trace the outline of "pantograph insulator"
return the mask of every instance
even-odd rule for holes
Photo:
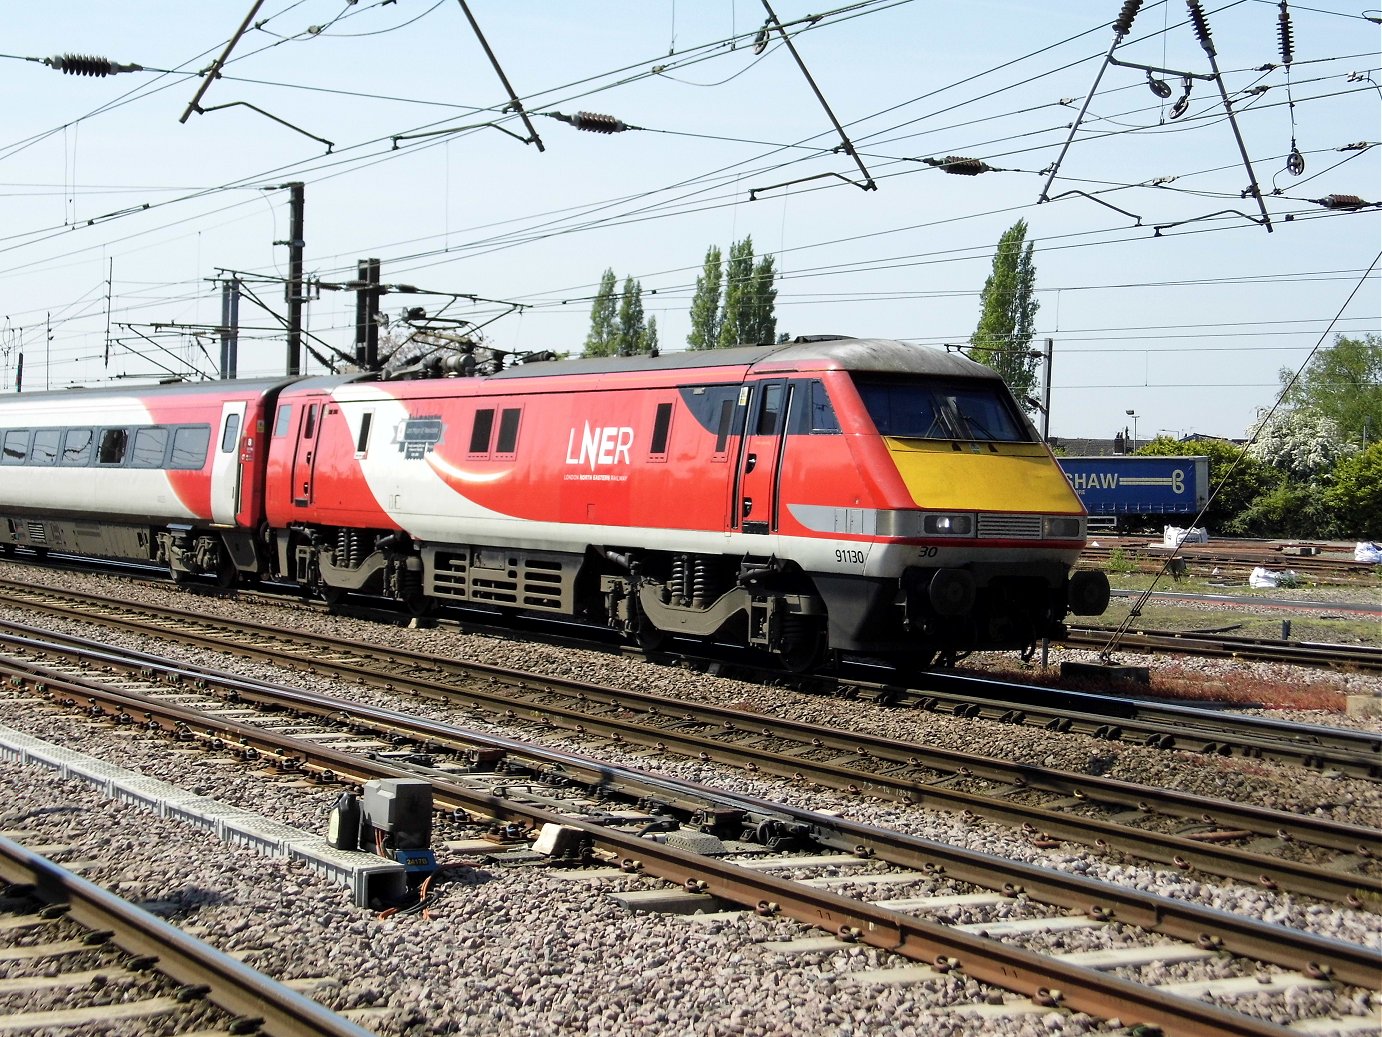
[[[1311,200],[1316,204],[1329,209],[1358,209],[1374,205],[1355,195],[1332,194],[1323,198]]]
[[[142,71],[142,66],[135,64],[120,64],[105,58],[86,55],[67,54],[43,59],[43,64],[66,74],[91,77],[102,77],[123,72]]]

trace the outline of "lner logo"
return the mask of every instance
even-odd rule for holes
[[[619,426],[593,427],[587,421],[578,439],[577,429],[571,428],[569,435],[566,462],[569,466],[587,464],[593,472],[597,465],[609,465],[619,463],[630,463],[630,450],[635,437],[633,428]]]

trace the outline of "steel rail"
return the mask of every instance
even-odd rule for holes
[[[1365,858],[1382,859],[1382,831],[1331,820],[1146,787],[1101,777],[1056,771],[860,733],[767,717],[746,724],[742,711],[640,693],[636,694],[562,679],[551,684],[560,694],[580,700],[575,709],[539,699],[521,704],[538,722],[584,733],[595,731],[623,740],[755,772],[802,780],[806,777],[853,793],[878,795],[917,805],[971,813],[1054,838],[1114,849],[1185,870],[1195,869],[1260,885],[1351,903],[1368,896],[1382,897],[1382,880],[1272,855],[1014,801],[1009,795],[992,795],[949,788],[945,781],[974,778],[1071,797],[1073,804],[1111,808],[1140,818],[1158,813],[1221,829],[1237,829],[1284,841],[1304,842]],[[145,653],[121,650],[118,657],[101,643],[5,623],[21,635],[0,633],[0,642],[38,651],[78,649],[97,663],[133,665],[182,677],[227,681],[227,674],[206,667],[165,661]],[[236,677],[237,700],[291,702],[294,708],[328,718],[343,714],[394,725],[402,715],[354,702],[298,692],[265,682]],[[451,701],[459,696],[512,719],[522,719],[508,693],[459,688],[414,676],[405,690]],[[315,659],[311,668],[352,681],[399,691],[396,679],[367,667]],[[791,749],[779,751],[744,740],[792,739],[799,746],[835,751],[839,760],[812,760]],[[519,673],[520,688],[546,689],[548,681]],[[938,770],[944,778],[927,781],[916,775],[922,769]],[[692,720],[707,731],[677,730]],[[638,703],[638,716],[630,716],[629,701]],[[412,735],[426,724],[410,721]],[[592,715],[590,704],[611,711]]]
[[[1123,648],[1130,651],[1145,650],[1219,657],[1230,657],[1322,667],[1348,672],[1382,672],[1382,648],[1281,640],[1190,631],[1150,630],[1132,630],[1119,639]],[[1104,646],[1112,629],[1094,626],[1072,626],[1061,642],[1078,646]]]
[[[1275,759],[1360,777],[1382,779],[1382,735],[1248,717],[1227,718],[1204,709],[1111,695],[1100,695],[935,671],[919,675],[918,686],[908,687],[893,680],[851,679],[815,683],[890,704],[907,703],[934,710],[945,704],[956,714],[1094,735],[1100,738],[1209,754]],[[116,628],[149,634],[148,624],[108,613],[118,608],[166,620],[163,637],[204,645],[215,651],[243,652],[225,636],[231,630],[247,638],[275,638],[291,643],[296,636],[280,628],[103,596],[0,580],[0,591],[13,603],[63,615],[67,607],[40,600],[46,595],[108,611],[83,617]],[[388,654],[424,671],[450,670],[505,680],[503,669],[392,649]],[[342,638],[314,634],[308,652],[320,653],[322,646],[387,663],[384,650],[373,650]],[[201,622],[216,632],[200,636],[188,629],[189,622]],[[262,658],[267,651],[260,645],[254,652]]]
[[[261,1019],[261,1032],[279,1037],[372,1037],[369,1031],[120,898],[92,882],[70,872],[10,840],[0,836],[0,874],[7,882],[32,888],[32,896],[53,905],[68,905],[68,915],[80,924],[96,931],[110,931],[115,944],[132,955],[155,958],[157,970],[184,985],[207,988],[206,998],[241,1020]]]
[[[370,711],[431,737],[445,736],[468,745],[488,745],[544,758],[551,766],[585,771],[598,786],[627,777],[642,787],[651,782],[683,799],[712,798],[786,815],[820,833],[836,832],[835,845],[842,841],[890,863],[951,876],[1012,895],[1022,893],[1105,920],[1121,920],[1214,948],[1366,987],[1374,981],[1382,957],[1373,949],[1248,919],[1182,901],[851,822],[722,792],[563,751],[541,750],[527,744],[374,707]],[[112,717],[181,736],[205,739],[218,748],[234,747],[286,770],[316,772],[335,781],[346,775],[359,782],[381,777],[418,776],[420,770],[350,753],[189,707],[57,674],[40,667],[0,663],[0,673],[9,672],[54,698],[63,692]],[[503,821],[537,825],[555,822],[577,828],[629,866],[650,858],[660,862],[650,873],[747,906],[761,905],[765,887],[747,869],[682,851],[509,796],[478,791],[445,772],[427,772],[439,803]],[[783,909],[797,919],[839,933],[840,919],[859,919],[866,924],[846,923],[870,935],[877,921],[869,912],[883,912],[881,931],[892,933],[897,916],[928,929],[945,928],[845,898],[831,898],[832,913],[816,914],[814,890],[805,895],[805,914]],[[1019,988],[968,968],[967,973],[1015,990]],[[875,945],[909,954],[904,944],[882,942]],[[1046,975],[1047,984],[1061,977]]]

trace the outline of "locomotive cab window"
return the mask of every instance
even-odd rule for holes
[[[783,387],[781,383],[774,383],[766,386],[761,395],[755,431],[757,435],[765,436],[777,434],[782,409]]]
[[[93,440],[93,430],[89,428],[73,428],[66,431],[60,460],[60,464],[64,466],[86,466],[89,462]]]
[[[999,384],[983,382],[907,381],[870,381],[861,379],[855,384],[879,435],[900,438],[994,442],[1031,442],[1030,434]]]
[[[812,381],[807,384],[809,404],[807,411],[810,423],[809,432],[814,435],[825,434],[840,434],[839,422],[823,383],[819,381]]]
[[[24,463],[28,456],[29,448],[30,431],[26,429],[20,430],[10,430],[5,433],[4,439],[3,452],[0,456],[0,463],[11,465]]]
[[[124,428],[111,428],[102,430],[99,441],[97,457],[98,464],[105,466],[114,466],[121,465],[124,461],[130,432]]]

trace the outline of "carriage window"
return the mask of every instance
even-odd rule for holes
[[[23,430],[10,430],[5,434],[2,460],[4,464],[23,464],[28,455],[30,432],[26,429]]]
[[[121,428],[114,428],[102,430],[98,448],[98,463],[102,465],[121,465],[124,460],[129,437],[128,429]]]
[[[89,462],[93,438],[93,431],[87,427],[66,430],[62,453],[60,459],[60,464],[66,466],[86,466]]]
[[[367,451],[372,423],[373,411],[365,411],[362,415],[359,433],[357,437],[356,450],[357,456],[363,456]]]
[[[735,404],[735,400],[731,398],[722,401],[720,411],[715,449],[716,454],[725,454],[730,431]]]
[[[521,413],[521,408],[506,409],[502,410],[498,436],[495,448],[495,455],[513,455],[515,451]]]
[[[205,463],[210,440],[210,427],[205,425],[179,427],[174,434],[171,460],[169,467],[173,469],[196,470],[201,469]]]
[[[673,407],[671,403],[662,403],[657,406],[650,450],[651,455],[666,455]]]
[[[238,439],[238,432],[240,425],[240,415],[232,414],[227,417],[220,447],[221,453],[229,453],[235,450]]]
[[[469,449],[470,454],[488,454],[494,419],[494,409],[482,409],[476,411]]]
[[[282,437],[288,435],[290,427],[290,423],[292,408],[290,404],[282,404],[278,409],[276,414],[275,425],[273,433],[274,437]]]
[[[35,432],[29,463],[40,465],[52,465],[56,462],[61,436],[61,429],[46,429]]]
[[[131,455],[131,466],[138,468],[162,468],[169,436],[168,429],[160,427],[146,427],[136,430]]]

